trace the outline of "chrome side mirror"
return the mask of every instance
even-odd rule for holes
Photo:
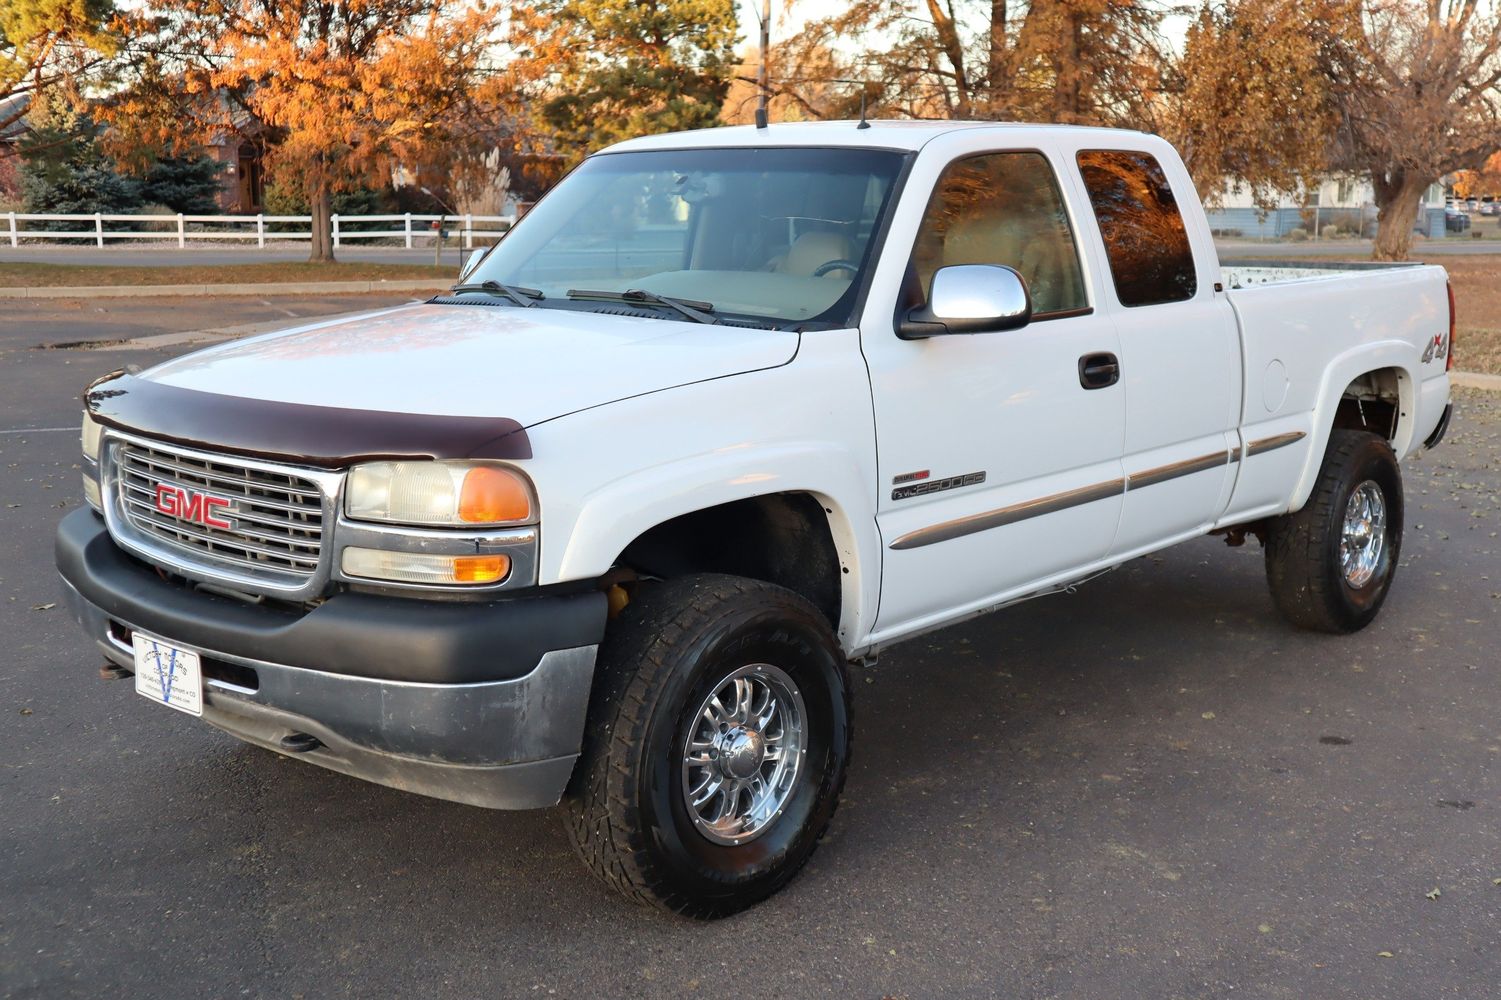
[[[911,310],[899,325],[898,334],[904,339],[921,339],[934,336],[996,332],[1020,328],[1031,320],[1032,304],[1024,281],[1017,271],[1008,266],[980,264],[942,266],[933,274],[928,302]]]
[[[487,256],[492,248],[488,247],[482,247],[472,251],[460,268],[459,282],[465,282]]]

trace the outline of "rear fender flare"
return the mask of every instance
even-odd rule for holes
[[[880,552],[869,485],[863,482],[853,458],[824,446],[787,444],[752,451],[742,448],[687,457],[616,479],[590,494],[580,506],[555,573],[558,580],[593,579],[605,574],[633,541],[652,528],[683,515],[730,502],[779,493],[808,493],[823,506],[841,566],[841,620],[837,634],[847,653],[874,621],[879,592]]]
[[[1399,418],[1391,443],[1399,458],[1405,457],[1416,445],[1415,437],[1417,396],[1413,373],[1421,364],[1418,350],[1410,343],[1392,340],[1363,345],[1336,357],[1325,369],[1312,422],[1313,438],[1307,450],[1303,468],[1288,510],[1298,510],[1306,503],[1315,486],[1334,425],[1336,411],[1346,389],[1361,376],[1377,370],[1393,370],[1397,373]]]

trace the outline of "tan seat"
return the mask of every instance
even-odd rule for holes
[[[1001,264],[1018,269],[1026,245],[1024,227],[1017,218],[998,218],[994,215],[986,214],[961,220],[948,231],[943,241],[942,266],[965,264]]]
[[[944,237],[941,261],[943,266],[959,264],[999,264],[1015,268],[1026,283],[1033,300],[1034,312],[1045,313],[1074,308],[1083,304],[1078,265],[1065,225],[1045,212],[1019,212],[1000,218],[988,213],[970,217],[954,226]]]
[[[808,232],[798,237],[786,253],[776,261],[774,269],[777,273],[809,277],[813,276],[818,267],[831,261],[848,259],[851,252],[850,242],[841,234],[830,232]],[[828,275],[849,278],[849,272],[837,271]]]

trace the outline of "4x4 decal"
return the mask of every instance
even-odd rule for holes
[[[1447,333],[1437,335],[1429,342],[1421,358],[1422,363],[1428,363],[1436,358],[1441,359],[1447,356],[1449,348],[1449,338]]]

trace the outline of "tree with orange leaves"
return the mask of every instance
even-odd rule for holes
[[[863,99],[871,116],[1044,121],[1075,124],[1137,124],[1159,88],[1162,65],[1160,24],[1175,6],[1167,0],[850,0],[834,5],[822,4],[800,30],[775,48],[772,96],[791,102],[805,117],[824,118],[857,115]]]
[[[1483,196],[1494,197],[1501,193],[1501,152],[1497,152],[1488,157],[1484,165],[1478,170],[1472,169],[1462,170],[1455,174],[1453,180],[1454,193],[1459,197],[1466,198]]]
[[[313,209],[311,261],[333,260],[329,199],[334,192],[389,179],[397,168],[417,177],[438,166],[447,175],[457,155],[491,147],[495,138],[473,104],[486,89],[486,56],[501,14],[460,0],[154,0],[141,14],[141,40],[132,52],[131,84],[107,102],[103,115],[113,128],[113,142],[121,156],[200,145],[220,135],[244,132],[249,122],[261,136],[270,135],[266,159],[272,175],[301,188]]]

